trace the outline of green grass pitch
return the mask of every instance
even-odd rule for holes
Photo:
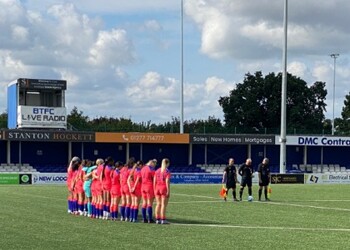
[[[272,185],[272,202],[257,202],[257,186],[253,187],[254,202],[246,202],[247,190],[245,190],[243,202],[236,203],[232,202],[231,193],[227,202],[222,201],[219,196],[220,185],[172,185],[171,199],[169,204],[168,215],[171,225],[158,225],[152,224],[105,221],[76,216],[67,214],[66,190],[65,186],[0,186],[0,228],[1,232],[0,249],[350,249],[350,185]]]

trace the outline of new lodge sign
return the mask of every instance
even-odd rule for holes
[[[190,135],[190,143],[195,144],[252,144],[271,145],[275,144],[275,136],[255,135],[236,135],[214,134],[200,134],[198,135]]]

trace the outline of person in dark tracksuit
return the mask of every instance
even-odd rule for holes
[[[224,170],[222,182],[226,184],[226,195],[224,198],[225,202],[226,201],[226,197],[229,189],[232,189],[233,199],[233,201],[238,201],[236,197],[236,183],[238,183],[237,178],[237,170],[235,166],[234,165],[234,160],[235,159],[231,158],[229,159],[229,163]]]

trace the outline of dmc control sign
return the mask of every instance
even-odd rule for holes
[[[338,137],[332,136],[328,137],[320,136],[322,137],[314,136],[287,136],[287,145],[295,145],[316,146],[350,146],[350,137]]]
[[[348,139],[337,138],[333,138],[321,137],[323,138],[315,137],[299,137],[298,140],[298,144],[301,145],[312,145],[335,146],[350,146],[350,140]]]
[[[21,128],[61,128],[66,129],[67,123],[66,108],[39,107],[27,106],[18,106],[18,127]]]

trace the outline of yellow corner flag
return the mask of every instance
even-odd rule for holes
[[[269,199],[271,197],[272,189],[270,185],[268,187],[268,194],[267,195]]]
[[[219,195],[223,198],[227,197],[226,196],[226,192],[227,190],[225,186],[226,185],[223,185],[219,193]]]

